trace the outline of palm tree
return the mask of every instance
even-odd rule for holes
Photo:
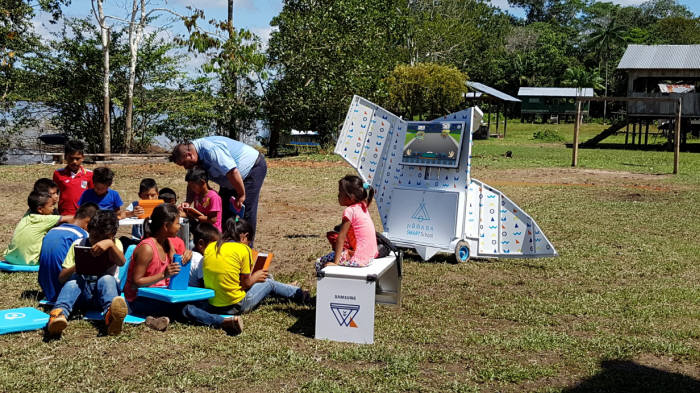
[[[605,64],[605,97],[608,93],[608,65],[611,55],[611,50],[624,42],[624,36],[625,30],[623,26],[617,24],[617,20],[614,16],[605,21],[595,24],[595,28],[589,37],[588,45],[598,53],[598,69],[600,73],[601,62]],[[604,104],[604,120],[605,122],[607,107],[607,100]]]
[[[566,69],[562,83],[564,86],[575,87],[579,89],[586,88],[592,88],[596,90],[604,89],[603,80],[600,76],[597,70],[588,71],[583,66],[574,66]]]

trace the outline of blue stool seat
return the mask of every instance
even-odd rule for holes
[[[0,271],[9,272],[38,272],[39,268],[39,265],[15,265],[0,261]]]
[[[93,310],[85,313],[84,317],[83,319],[92,321],[103,320],[104,318],[104,314],[97,310]],[[145,322],[145,319],[132,315],[127,315],[123,321],[128,324],[133,324],[137,325]]]
[[[193,287],[189,287],[185,290],[172,290],[161,287],[147,287],[138,289],[138,296],[149,298],[169,303],[178,303],[199,301],[208,299],[214,297],[215,293],[212,289]]]
[[[10,333],[41,329],[47,325],[49,319],[49,315],[34,308],[30,307],[0,310],[0,334],[5,334]]]

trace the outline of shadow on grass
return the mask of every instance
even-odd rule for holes
[[[289,235],[285,235],[284,237],[287,239],[307,238],[317,238],[321,237],[317,234],[293,234]]]
[[[295,323],[286,330],[292,333],[298,334],[308,338],[314,338],[315,334],[315,308],[296,308],[292,305],[285,307],[279,307],[275,309],[284,312],[296,319]]]
[[[38,301],[44,298],[44,295],[42,291],[38,290],[23,290],[20,296],[21,299],[27,299],[34,300]]]
[[[685,375],[666,371],[642,365],[631,361],[615,360],[609,360],[601,362],[602,371],[590,378],[573,387],[563,390],[563,392],[570,393],[607,392],[700,392],[700,381]]]

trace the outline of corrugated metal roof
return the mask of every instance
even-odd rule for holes
[[[693,69],[700,70],[700,45],[629,45],[618,65],[617,69]]]
[[[523,96],[528,97],[538,96],[547,97],[594,97],[594,92],[592,88],[582,88],[568,87],[564,88],[556,87],[521,87],[518,92],[518,96],[523,97]]]
[[[522,101],[496,89],[483,84],[482,83],[467,81],[467,85],[472,89],[505,101],[512,102],[520,102]]]

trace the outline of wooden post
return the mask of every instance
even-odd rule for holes
[[[509,105],[504,103],[504,129],[503,138],[507,137],[506,136],[507,128],[507,105]]]
[[[626,126],[626,127],[625,145],[629,144],[628,143],[629,133],[629,119]]]
[[[678,110],[677,114],[675,131],[674,142],[674,165],[673,174],[677,174],[678,172],[679,163],[680,143],[681,124],[682,118],[682,100],[679,96],[678,101]]]
[[[496,125],[496,133],[498,134],[498,138],[500,138],[499,124],[500,120],[500,105],[497,104],[496,106],[497,110]]]
[[[631,145],[635,145],[636,135],[636,130],[637,124],[635,121],[633,124],[632,139]]]
[[[644,144],[647,145],[648,145],[649,127],[649,120],[646,120],[645,129],[645,140]]]
[[[578,151],[579,136],[580,126],[580,122],[581,110],[582,102],[577,100],[577,110],[574,127],[573,151],[572,163],[572,167],[577,167]]]

